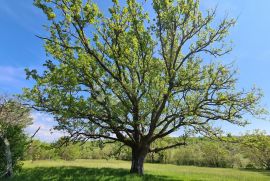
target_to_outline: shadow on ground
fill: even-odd
[[[242,169],[238,169],[242,171],[254,172],[262,174],[266,176],[269,176],[270,177],[270,170],[255,169],[251,168],[251,169],[244,168]],[[270,178],[268,179],[270,180]]]
[[[172,178],[164,176],[160,176],[147,174],[142,177],[137,177],[139,176],[129,174],[129,171],[124,169],[101,168],[94,168],[74,167],[38,167],[34,168],[24,169],[20,174],[13,177],[12,181],[44,181],[42,180],[51,181],[69,180],[88,181],[96,180],[101,181],[119,181],[140,180],[173,180]]]

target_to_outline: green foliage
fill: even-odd
[[[27,148],[28,142],[29,141],[27,135],[25,134],[23,129],[19,126],[14,126],[7,128],[7,135],[6,135],[9,139],[10,144],[10,148],[12,155],[12,161],[13,169],[15,172],[20,171],[22,163],[20,161],[22,160],[23,156],[24,153]],[[5,147],[4,143],[0,138],[0,177],[6,170],[6,163],[7,163],[5,154]]]
[[[24,159],[27,160],[33,160],[31,161],[40,160],[47,160],[56,159],[60,157],[57,154],[56,149],[52,144],[39,141],[40,140],[33,140],[29,146],[26,152],[25,151]]]
[[[155,0],[148,2],[154,13],[150,16],[144,9],[141,3],[135,0],[127,0],[122,5],[115,0],[106,17],[93,1],[72,0],[35,0],[34,4],[48,16],[49,22],[47,28],[49,37],[43,37],[45,45],[45,50],[49,58],[44,64],[46,71],[39,73],[35,70],[26,70],[27,76],[35,81],[34,87],[24,90],[24,98],[29,101],[37,109],[54,114],[59,124],[56,128],[63,130],[71,134],[74,140],[99,139],[109,139],[118,141],[136,150],[141,149],[148,150],[152,143],[180,129],[190,129],[199,133],[214,136],[219,134],[220,130],[213,128],[211,122],[223,120],[236,125],[246,125],[247,121],[243,119],[243,115],[247,113],[258,115],[265,111],[258,106],[262,93],[256,89],[237,91],[236,86],[235,69],[230,65],[226,65],[221,62],[208,63],[208,59],[221,57],[232,49],[225,41],[230,28],[235,25],[235,20],[227,18],[221,20],[219,24],[215,23],[216,17],[216,10],[209,10],[205,13],[200,11],[199,1],[181,0],[174,1],[170,0],[163,1]],[[169,148],[174,147],[168,142],[164,147]]]
[[[243,159],[244,155],[240,154],[242,151],[238,145],[227,142],[222,142],[205,139],[197,138],[193,138],[187,146],[172,149],[163,151],[156,154],[148,157],[148,161],[163,163],[168,163],[180,165],[189,165],[209,167],[223,167],[232,168],[234,167],[239,168],[243,168],[248,164],[248,160]]]
[[[255,132],[249,133],[248,133],[242,137],[242,145],[244,152],[244,153],[252,162],[253,163],[249,166],[253,165],[253,167],[270,169],[270,137],[265,132],[258,130],[253,131]]]
[[[20,161],[22,158],[25,150],[27,146],[27,137],[24,132],[24,128],[31,123],[32,119],[30,116],[30,109],[26,108],[19,100],[4,95],[0,95],[0,178],[3,176],[12,176],[13,172],[19,170],[20,166]]]
[[[210,142],[206,143],[208,144],[203,145],[202,149],[203,155],[203,157],[205,160],[206,165],[204,166],[221,167],[226,167],[231,166],[230,164],[230,160],[227,159],[230,158],[231,155],[230,155],[228,150],[227,150],[219,144]]]
[[[230,140],[234,140],[233,143],[228,141],[227,142],[215,141],[204,138],[190,138],[188,145],[181,147],[161,151],[157,153],[150,153],[146,158],[146,162],[157,163],[163,163],[181,165],[189,165],[205,167],[241,168],[267,168],[268,154],[267,150],[270,150],[270,145],[265,142],[270,140],[270,138],[260,132],[259,132],[241,137],[236,137],[230,136]],[[128,147],[121,147],[121,144],[117,143],[106,144],[104,145],[99,141],[89,141],[82,144],[80,142],[73,144],[63,144],[60,148],[59,146],[60,140],[55,143],[45,143],[38,141],[34,141],[25,155],[25,160],[31,160],[35,161],[40,160],[50,160],[61,159],[65,160],[86,159],[131,160],[131,149]],[[168,137],[154,143],[158,147],[166,144],[167,141],[173,142],[178,142],[179,138],[172,138]],[[260,149],[259,145],[263,146],[264,149]],[[258,140],[262,141],[264,142],[260,144]]]

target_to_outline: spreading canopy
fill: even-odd
[[[128,0],[121,4],[116,0],[112,0],[112,5],[106,13],[102,13],[96,4],[90,0],[35,0],[35,5],[41,9],[47,16],[50,23],[47,27],[49,35],[41,38],[45,41],[45,48],[48,58],[45,64],[46,70],[39,74],[36,70],[27,70],[27,76],[36,82],[32,89],[25,89],[24,96],[35,109],[52,113],[58,122],[57,128],[69,132],[74,139],[109,139],[119,141],[133,148],[146,147],[147,151],[157,151],[183,144],[179,143],[169,144],[162,148],[150,148],[151,143],[183,128],[187,128],[215,136],[218,131],[212,127],[211,121],[224,121],[242,126],[247,123],[242,116],[247,113],[254,115],[260,114],[262,110],[257,106],[261,97],[260,91],[254,89],[247,91],[243,90],[237,91],[236,86],[235,70],[231,64],[225,64],[217,60],[232,50],[226,42],[226,37],[230,28],[235,24],[235,20],[226,17],[219,22],[216,18],[216,9],[211,10],[201,13],[199,6],[199,1],[189,0],[168,0],[162,1],[156,0],[139,3],[134,0]],[[153,7],[146,10],[142,7]]]

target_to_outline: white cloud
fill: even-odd
[[[55,141],[61,137],[65,135],[64,133],[53,129],[53,125],[54,126],[58,123],[56,123],[51,115],[44,113],[37,112],[33,112],[31,115],[33,119],[33,124],[27,127],[26,130],[26,131],[30,136],[34,134],[37,129],[40,128],[40,129],[36,135],[35,134],[35,139],[37,139],[48,142],[52,142]]]
[[[21,92],[23,87],[28,87],[33,83],[30,81],[26,81],[26,75],[23,67],[4,66],[2,66],[0,64],[0,93],[6,93],[10,94],[19,93]]]
[[[0,66],[0,87],[2,87],[2,89],[6,87],[23,87],[25,84],[25,75],[24,68],[20,67],[4,66]]]
[[[17,80],[17,79],[22,77],[23,74],[24,76],[24,70],[23,68],[8,66],[0,66],[0,73],[1,71],[0,77],[0,81],[12,81]]]
[[[4,92],[7,93],[9,92],[13,94],[14,93],[20,93],[23,87],[28,87],[32,85],[34,81],[30,80],[26,80],[26,75],[25,70],[24,72],[25,67],[5,66],[1,66],[0,64],[0,92]],[[39,71],[43,69],[36,67],[30,67],[29,70],[35,69]]]

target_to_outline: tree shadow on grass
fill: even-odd
[[[254,172],[262,174],[270,177],[270,170],[257,169],[249,168],[243,168],[238,170],[249,172]]]
[[[95,168],[73,167],[37,167],[35,168],[29,168],[25,169],[19,174],[13,177],[12,181],[44,181],[42,180],[51,181],[72,180],[85,181],[90,181],[94,180],[103,181],[119,181],[140,180],[172,180],[174,179],[169,177],[146,174],[142,177],[135,175],[129,174],[129,171],[125,169],[100,168]]]

